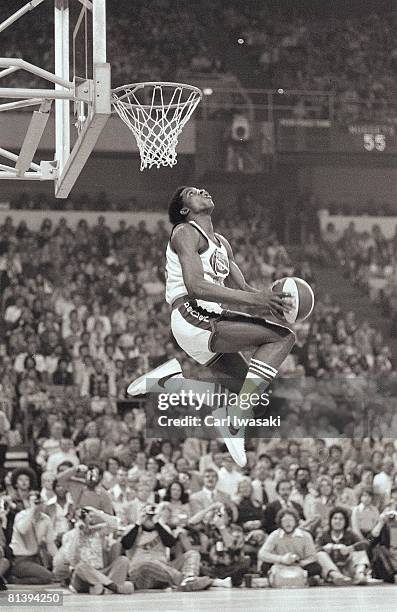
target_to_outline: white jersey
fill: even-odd
[[[198,224],[192,220],[188,222],[195,227],[207,241],[208,247],[203,253],[199,254],[203,268],[205,280],[222,286],[230,271],[229,259],[227,250],[217,234],[215,234],[220,244],[215,243]],[[189,294],[183,280],[182,268],[177,254],[172,248],[169,241],[166,251],[166,300],[168,304],[172,304],[177,298]],[[198,299],[196,304],[212,312],[222,312],[222,306],[218,303]]]

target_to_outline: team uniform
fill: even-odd
[[[172,249],[170,237],[166,252],[166,302],[172,306],[181,298],[185,297],[182,303],[175,305],[171,315],[171,329],[174,337],[180,347],[191,357],[200,364],[208,366],[215,362],[221,354],[214,351],[212,346],[217,333],[217,323],[223,320],[240,322],[248,320],[269,328],[274,327],[287,327],[259,317],[223,309],[220,303],[189,298],[187,289],[184,283],[182,269],[177,253]],[[230,272],[229,256],[221,235],[215,234],[218,243],[213,241],[195,221],[187,222],[196,229],[207,241],[207,248],[199,255],[202,263],[205,280],[223,286]]]

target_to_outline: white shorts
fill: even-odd
[[[284,328],[291,332],[289,327],[258,317],[252,316],[248,314],[225,310],[218,312],[211,312],[197,305],[196,300],[187,298],[186,301],[172,311],[171,318],[171,330],[174,337],[179,346],[193,359],[200,364],[207,365],[219,357],[220,353],[214,351],[212,345],[213,339],[217,332],[217,323],[224,320],[240,322],[243,320],[251,320],[267,328]]]

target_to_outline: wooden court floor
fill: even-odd
[[[33,612],[71,610],[78,612],[219,612],[329,612],[397,612],[397,585],[382,585],[354,587],[323,587],[285,590],[275,589],[234,589],[218,588],[203,592],[181,593],[160,591],[138,592],[130,596],[107,595],[103,596],[77,595],[64,591],[63,607],[44,606],[40,607],[34,606],[19,608]],[[0,610],[12,611],[17,608],[6,606],[3,601]]]

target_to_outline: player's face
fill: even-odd
[[[189,208],[192,213],[197,214],[203,212],[211,213],[214,207],[214,203],[211,196],[205,189],[201,189],[194,187],[189,187],[184,190],[183,195],[183,200],[186,207]]]

